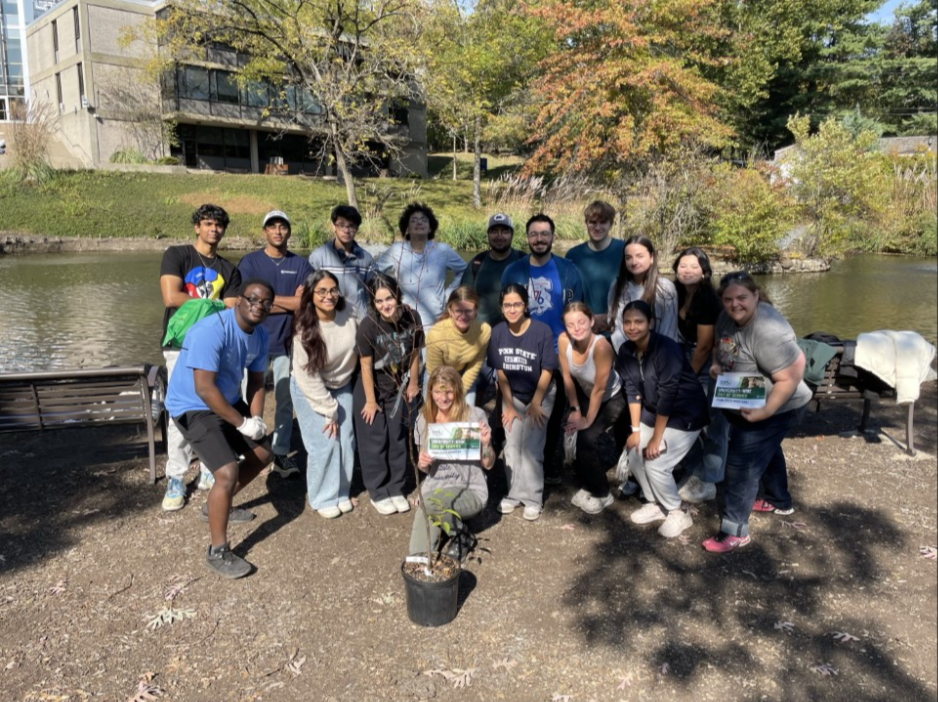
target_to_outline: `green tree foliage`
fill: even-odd
[[[879,155],[874,146],[878,138],[873,131],[865,131],[854,137],[840,122],[831,117],[824,121],[816,134],[810,134],[810,119],[805,116],[797,116],[789,120],[789,128],[796,139],[796,147],[785,160],[783,168],[787,168],[792,192],[802,221],[809,225],[801,242],[802,250],[806,255],[837,256],[850,247],[851,239],[881,218],[887,206],[887,200]]]
[[[324,155],[334,159],[339,176],[345,182],[349,204],[358,204],[351,168],[355,162],[371,158],[374,143],[394,154],[406,141],[393,119],[389,105],[419,97],[416,80],[420,21],[415,0],[388,0],[376,3],[359,0],[174,0],[160,21],[162,42],[172,57],[187,55],[195,63],[211,62],[206,50],[218,45],[231,47],[248,57],[237,76],[241,89],[258,85],[279,88],[281,102],[297,101],[318,104],[320,126],[315,135],[324,141]],[[288,118],[291,112],[286,110],[276,116]],[[275,105],[268,112],[277,112]]]
[[[922,0],[910,6],[902,6],[896,11],[894,23],[885,38],[883,51],[879,63],[879,79],[876,103],[881,119],[900,134],[931,135],[938,133],[938,36],[938,0]]]
[[[425,81],[430,109],[452,135],[471,134],[474,156],[474,204],[481,206],[481,163],[482,143],[487,128],[497,133],[514,128],[509,121],[517,117],[510,109],[519,91],[523,89],[543,53],[540,24],[536,19],[522,14],[517,0],[483,0],[470,7],[445,0],[437,0],[432,6],[424,45],[428,48]]]
[[[783,186],[770,184],[769,178],[752,164],[740,169],[722,163],[714,169],[714,187],[712,191],[715,198],[712,228],[712,240],[714,244],[733,247],[736,260],[742,262],[761,262],[775,257],[791,223],[791,207]]]

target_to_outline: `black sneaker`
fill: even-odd
[[[282,477],[287,478],[294,476],[300,475],[300,470],[293,458],[288,455],[275,454],[272,470]]]
[[[468,528],[463,527],[451,538],[447,544],[444,555],[448,556],[461,563],[465,560],[478,544],[478,539]]]
[[[249,562],[233,553],[228,546],[224,546],[214,551],[210,545],[207,552],[206,562],[209,567],[222,577],[233,579],[241,578],[247,575],[252,571],[253,567]]]
[[[232,507],[229,512],[228,523],[231,524],[242,524],[250,522],[255,518],[254,514],[242,508]],[[204,522],[208,522],[208,505],[204,504],[200,513],[200,520]]]

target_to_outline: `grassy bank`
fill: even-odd
[[[20,183],[0,172],[0,232],[58,237],[107,238],[138,237],[181,239],[191,236],[190,215],[201,203],[212,202],[225,208],[231,216],[230,237],[259,237],[261,217],[271,209],[282,209],[292,216],[296,246],[313,247],[328,237],[329,213],[334,206],[346,202],[345,187],[333,181],[292,176],[282,177],[209,173],[168,174],[92,171],[58,171],[46,184]],[[519,165],[516,159],[493,159],[483,184],[485,205],[479,211],[472,206],[471,157],[460,153],[458,161],[458,180],[452,181],[452,157],[432,156],[430,180],[388,179],[362,179],[357,181],[360,208],[365,219],[360,238],[375,242],[390,242],[397,232],[397,219],[405,204],[417,200],[429,204],[440,218],[440,239],[462,250],[484,247],[486,218],[493,208],[507,206],[509,213],[521,220],[539,208],[539,203],[528,201],[503,202],[498,196],[498,179]],[[578,238],[585,234],[581,227],[570,226],[559,232],[561,237]],[[578,201],[572,211],[582,211]]]

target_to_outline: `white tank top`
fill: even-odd
[[[566,357],[571,377],[576,380],[586,395],[590,396],[595,385],[596,377],[596,367],[594,359],[595,346],[600,336],[594,335],[588,350],[585,362],[578,366],[573,359],[573,343],[572,338],[567,346]],[[616,395],[621,390],[621,379],[613,367],[609,374],[605,391],[602,399],[604,403]]]

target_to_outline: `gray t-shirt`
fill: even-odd
[[[424,496],[432,495],[435,490],[441,488],[467,488],[478,497],[483,505],[488,501],[488,492],[486,479],[482,468],[478,461],[457,461],[445,463],[434,461],[430,468],[428,476],[422,485],[421,492]],[[425,450],[427,442],[426,422],[422,410],[418,417],[414,431],[415,441],[419,450]],[[481,408],[471,407],[467,421],[475,423],[487,424],[485,413]]]
[[[724,311],[720,313],[716,326],[716,359],[726,372],[759,373],[766,377],[767,394],[772,392],[771,375],[789,367],[796,362],[801,352],[793,329],[781,314],[770,304],[761,302],[750,322],[741,329]],[[802,379],[793,395],[777,412],[780,413],[800,408],[810,401],[812,393]]]

